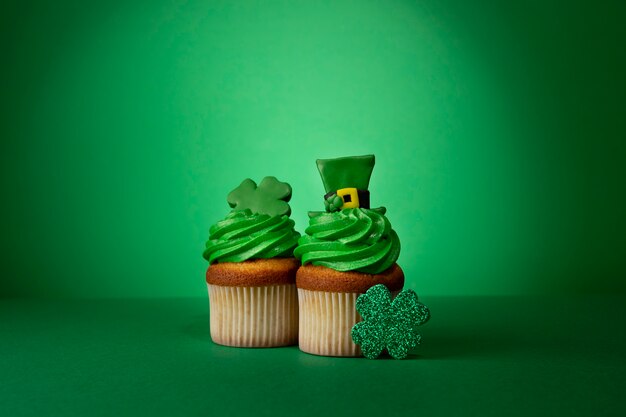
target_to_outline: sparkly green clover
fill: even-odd
[[[410,350],[420,343],[421,338],[416,328],[430,319],[430,311],[425,305],[418,301],[418,295],[411,289],[401,291],[392,301],[390,291],[381,283],[370,288],[366,293],[359,296],[356,302],[356,309],[364,319],[352,327],[351,333],[353,342],[361,347],[364,356],[370,359],[376,359],[385,348],[391,356],[396,359],[405,358]]]

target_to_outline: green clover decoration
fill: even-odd
[[[339,196],[335,194],[334,194],[324,199],[325,208],[327,212],[333,212],[340,211],[344,203],[343,199]]]
[[[430,311],[425,305],[418,301],[418,295],[411,289],[403,290],[392,301],[390,291],[381,283],[370,288],[366,293],[359,296],[356,302],[356,309],[364,319],[352,327],[351,333],[353,342],[361,347],[364,356],[370,359],[375,359],[386,349],[391,357],[398,359],[402,359],[406,357],[411,349],[415,348],[422,338],[417,331],[417,327],[427,322],[430,317]]]
[[[254,181],[249,178],[245,180],[227,196],[227,202],[233,210],[241,210],[250,209],[252,213],[267,214],[271,216],[275,216],[290,215],[291,211],[290,207],[288,203],[292,194],[292,187],[287,183],[281,182],[271,175],[263,179],[258,186]]]

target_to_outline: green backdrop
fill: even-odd
[[[625,189],[626,15],[623,2],[491,1],[436,0],[414,1],[118,1],[62,1],[2,3],[0,14],[2,108],[0,114],[2,168],[2,296],[86,297],[203,295],[205,261],[200,257],[210,224],[227,214],[226,194],[245,177],[275,176],[293,184],[292,215],[300,232],[306,227],[307,211],[323,208],[323,190],[314,159],[373,153],[378,157],[370,187],[373,205],[385,205],[404,246],[399,261],[407,273],[408,285],[424,295],[469,295],[579,293],[626,290]]]

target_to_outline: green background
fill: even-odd
[[[202,248],[210,225],[229,211],[224,196],[244,178],[274,175],[293,184],[293,217],[300,232],[306,227],[306,211],[323,208],[323,189],[314,159],[374,153],[378,159],[370,187],[373,205],[385,205],[404,246],[399,262],[407,272],[408,286],[425,295],[477,295],[624,292],[626,288],[625,196],[626,15],[623,2],[491,1],[270,1],[266,2],[166,1],[120,1],[92,2],[66,1],[3,3],[0,10],[2,206],[2,296],[97,297],[203,296],[204,292]]]
[[[0,3],[0,131],[1,181],[0,370],[0,416],[220,415],[467,416],[623,416],[626,379],[626,183],[626,4],[622,1],[469,1],[465,0],[383,1],[61,1]],[[404,246],[399,261],[407,273],[407,286],[417,290],[434,315],[423,328],[423,344],[404,361],[328,358],[304,354],[295,346],[277,349],[234,349],[210,343],[202,251],[210,225],[227,214],[226,194],[244,179],[274,175],[293,184],[292,215],[300,232],[306,227],[308,210],[322,210],[324,189],[314,159],[374,153],[377,159],[370,187],[373,206],[385,205]]]

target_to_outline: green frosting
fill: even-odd
[[[242,262],[249,259],[261,258],[292,257],[293,251],[297,244],[300,234],[294,230],[294,221],[289,219],[287,215],[272,216],[268,214],[254,213],[249,209],[231,211],[225,218],[214,225],[210,228],[210,236],[203,254],[204,258],[208,260],[210,265],[216,262]]]
[[[396,262],[400,252],[400,244],[397,234],[391,227],[389,220],[385,216],[374,210],[358,208],[353,208],[331,213],[322,213],[310,219],[310,226],[305,230],[306,234],[299,239],[298,245],[293,254],[304,264],[311,263],[315,265],[325,266],[340,271],[348,271],[352,270],[372,274],[376,274],[384,271]]]

